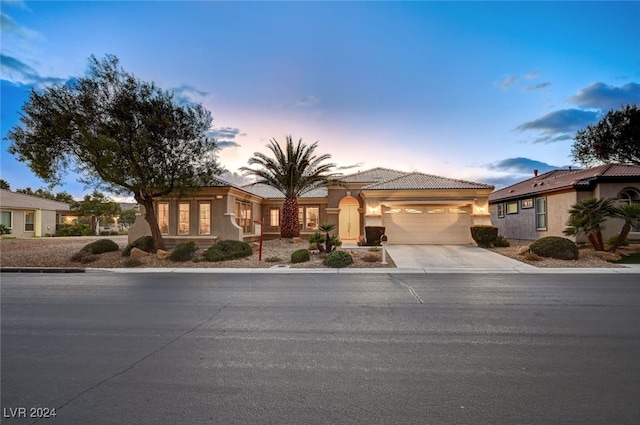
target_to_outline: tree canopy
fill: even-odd
[[[266,184],[280,191],[285,197],[282,214],[281,231],[281,237],[286,238],[297,237],[300,233],[297,198],[317,188],[332,184],[340,184],[338,174],[332,173],[335,163],[322,163],[330,158],[329,153],[318,156],[314,155],[318,141],[309,146],[303,143],[301,138],[295,146],[291,137],[287,135],[284,150],[276,139],[272,139],[267,146],[273,156],[271,157],[259,152],[254,153],[253,157],[248,160],[249,165],[258,165],[256,169],[245,167],[240,169],[245,175],[257,178],[255,184]]]
[[[95,190],[91,195],[85,195],[83,200],[75,202],[72,205],[71,210],[82,216],[91,218],[91,226],[93,231],[96,233],[100,220],[111,219],[119,216],[121,212],[120,205],[105,195]]]
[[[586,166],[590,166],[600,163],[611,162],[640,165],[640,110],[636,104],[623,106],[620,110],[610,110],[600,122],[577,132],[572,149],[572,159]]]
[[[75,201],[72,195],[67,192],[63,191],[63,192],[54,193],[48,190],[40,188],[36,189],[35,191],[30,188],[32,187],[28,187],[23,189],[16,189],[15,192],[48,199],[66,203],[69,204],[73,204]]]
[[[68,169],[80,174],[79,182],[113,193],[133,197],[145,208],[145,218],[149,224],[156,249],[164,247],[154,209],[154,198],[171,194],[182,195],[210,182],[211,177],[223,171],[218,163],[216,141],[208,135],[213,121],[210,112],[201,105],[180,105],[174,100],[172,92],[160,89],[153,83],[141,81],[123,69],[114,55],[107,55],[102,61],[90,56],[88,74],[65,85],[53,85],[41,91],[32,90],[28,100],[22,107],[21,123],[10,130],[7,137],[12,143],[8,151],[27,164],[37,176],[52,184],[59,184]]]

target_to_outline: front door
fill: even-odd
[[[359,203],[357,199],[351,196],[349,196],[342,199],[339,204],[340,211],[339,216],[339,236],[341,240],[357,240],[361,233],[360,230],[360,222]]]

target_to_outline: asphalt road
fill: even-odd
[[[510,424],[638,424],[640,420],[640,275],[460,275],[194,274],[119,274],[94,272],[87,274],[1,274],[1,366],[2,424]],[[28,416],[46,416],[55,407],[55,417],[39,418]]]

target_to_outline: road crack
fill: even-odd
[[[407,289],[410,294],[416,299],[419,304],[424,304],[424,303],[420,296],[416,293],[415,289],[398,278],[394,275],[390,274],[388,275],[391,281],[404,288]]]

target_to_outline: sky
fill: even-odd
[[[9,182],[12,189],[48,186],[7,151],[6,132],[19,123],[21,109],[31,89],[39,90],[86,74],[89,56],[117,55],[124,70],[174,93],[177,101],[203,104],[215,119],[211,131],[220,144],[219,162],[233,175],[257,151],[266,153],[269,140],[284,141],[287,134],[308,144],[318,141],[317,154],[328,153],[340,172],[350,173],[380,166],[496,185],[497,189],[532,176],[534,168],[542,172],[561,167],[578,166],[570,158],[575,132],[599,121],[609,110],[640,101],[640,2],[348,2],[94,1],[1,1],[1,178]],[[64,185],[53,188],[80,197],[89,192],[70,172]]]

